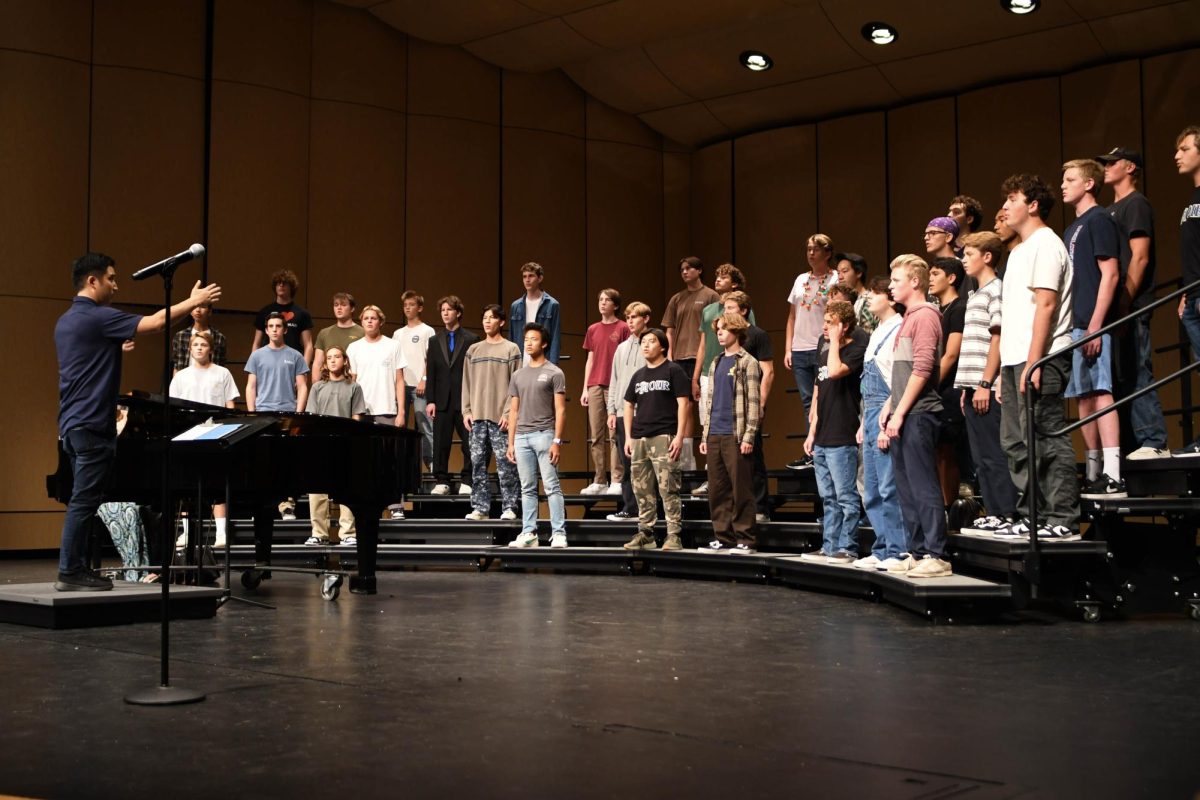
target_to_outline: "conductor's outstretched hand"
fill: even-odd
[[[190,298],[198,305],[214,303],[220,298],[222,289],[215,283],[201,287],[201,282],[197,280],[191,291]]]

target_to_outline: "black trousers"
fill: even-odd
[[[752,459],[753,490],[755,501],[756,513],[766,515],[770,514],[771,509],[768,497],[768,476],[763,447],[763,426],[764,418],[760,412],[759,426],[755,438]]]
[[[908,553],[917,558],[928,555],[941,559],[945,559],[946,535],[946,517],[936,464],[936,446],[941,423],[938,413],[910,413],[904,420],[899,437],[891,441],[892,458],[898,499],[908,537]]]
[[[463,464],[460,479],[467,484],[471,483],[472,464],[469,447],[469,434],[466,428],[459,404],[451,403],[451,407],[443,411],[438,411],[433,422],[433,472],[438,483],[449,483],[448,461],[454,434],[459,435]]]
[[[637,517],[638,509],[632,487],[630,458],[625,453],[625,436],[623,416],[618,415],[615,431],[615,439],[619,457],[624,468],[623,478],[621,483],[622,495],[622,511]]]

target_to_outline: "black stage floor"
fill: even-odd
[[[0,794],[40,797],[182,797],[639,798],[643,797],[988,798],[1192,798],[1200,787],[1199,730],[1200,626],[1176,616],[1090,625],[1060,617],[1022,617],[988,624],[937,626],[891,606],[770,586],[625,576],[409,571],[380,574],[380,595],[324,601],[312,577],[278,573],[258,596],[279,604],[274,612],[230,602],[212,619],[175,622],[172,631],[174,684],[208,691],[207,702],[165,709],[124,705],[124,693],[157,683],[158,627],[150,624],[58,631],[0,624]],[[0,584],[45,580],[54,568],[49,561],[0,561]]]

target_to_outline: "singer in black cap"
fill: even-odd
[[[197,280],[188,298],[170,307],[170,321],[163,309],[147,317],[112,309],[111,304],[118,288],[114,260],[105,254],[90,252],[74,261],[71,276],[77,293],[70,307],[58,320],[54,331],[59,369],[59,436],[72,467],[73,489],[64,521],[56,589],[60,591],[99,591],[113,588],[111,581],[90,571],[83,560],[88,529],[103,498],[103,488],[116,454],[116,400],[120,384],[122,351],[132,350],[134,335],[158,331],[189,314],[195,307],[216,301],[222,292],[215,283],[204,287]]]

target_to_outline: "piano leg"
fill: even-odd
[[[357,575],[350,578],[350,592],[357,594],[376,594],[376,573],[379,523],[383,508],[383,504],[352,504],[351,509],[354,515],[357,532]]]
[[[276,507],[273,503],[257,507],[254,517],[255,564],[260,567],[270,564],[273,535],[273,524]],[[260,576],[264,579],[270,579],[270,572],[266,571]]]

